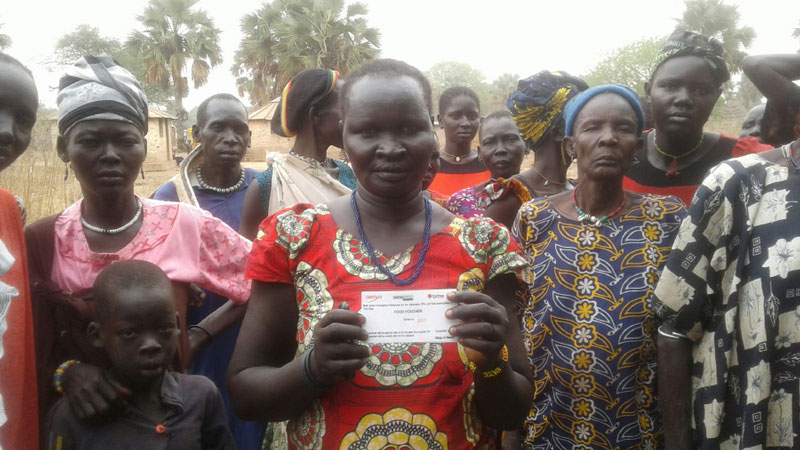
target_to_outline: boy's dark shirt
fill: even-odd
[[[203,376],[168,373],[163,378],[161,390],[161,400],[168,410],[164,432],[159,434],[156,424],[144,417],[141,412],[132,407],[130,413],[107,424],[95,426],[82,423],[73,412],[65,397],[60,399],[50,412],[49,425],[45,439],[46,448],[50,450],[130,449],[189,450],[196,449],[209,450],[222,449],[227,450],[236,449],[219,392],[212,382]]]

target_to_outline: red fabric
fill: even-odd
[[[681,199],[686,206],[690,205],[692,199],[700,183],[705,176],[706,170],[698,174],[697,183],[681,185],[670,185],[656,186],[643,184],[630,177],[631,173],[624,177],[623,182],[623,188],[635,192],[667,196],[675,196]],[[730,155],[723,155],[722,159],[734,158],[754,153],[758,153],[773,149],[770,145],[759,142],[756,137],[735,138],[721,134],[720,142],[729,141],[736,141],[732,148],[728,147],[730,150]],[[700,166],[704,164],[709,164],[705,158],[694,163],[695,166]],[[647,158],[644,148],[640,152],[639,159]],[[680,181],[684,178],[679,177],[675,180]],[[709,169],[717,164],[712,163]],[[653,180],[643,179],[645,182]]]
[[[428,190],[430,197],[431,200],[443,207],[445,207],[449,198],[449,196],[440,193],[436,191]]]
[[[503,226],[485,218],[465,219],[455,218],[447,229],[431,237],[424,267],[417,281],[404,288],[395,285],[372,265],[364,247],[358,239],[336,226],[326,207],[301,204],[274,214],[263,222],[248,261],[247,277],[266,282],[292,283],[296,286],[299,317],[297,330],[298,354],[303,353],[311,342],[314,326],[325,313],[346,301],[354,312],[361,308],[361,291],[384,291],[434,289],[482,290],[485,281],[503,273],[514,273],[526,280],[528,276],[527,263]],[[481,425],[473,395],[473,374],[467,370],[463,348],[454,343],[438,344],[373,344],[370,360],[350,381],[341,383],[330,389],[304,413],[289,423],[288,432],[290,448],[313,448],[332,449],[347,448],[363,437],[372,434],[378,436],[393,432],[421,436],[430,449],[444,443],[440,448],[468,449],[490,442],[490,432]],[[375,256],[399,278],[409,277],[422,245],[417,245],[388,259],[379,253]],[[423,426],[412,434],[411,423]],[[427,447],[417,441],[413,448]],[[392,428],[384,425],[394,420]],[[401,441],[396,448],[405,448]]]
[[[742,138],[738,138],[738,141],[731,153],[732,158],[743,156],[754,153],[759,153],[773,149],[773,146],[761,142],[755,137],[746,137]]]
[[[677,196],[685,205],[689,205],[694,194],[698,187],[698,185],[677,186],[667,187],[658,187],[642,185],[634,181],[627,177],[623,177],[623,189],[634,192],[645,193],[664,196]]]
[[[6,319],[8,328],[2,336],[3,355],[0,359],[0,394],[7,419],[6,423],[0,426],[0,448],[18,450],[35,450],[39,448],[38,413],[34,340],[31,301],[29,293],[28,269],[21,216],[17,202],[9,192],[0,189],[0,238],[15,260],[9,271],[0,277],[0,281],[17,289],[20,294],[11,300]]]
[[[472,173],[445,173],[439,172],[429,188],[429,190],[436,191],[448,197],[454,193],[465,188],[477,185],[486,181],[491,177],[491,173],[487,170],[482,172]]]

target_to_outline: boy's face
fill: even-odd
[[[38,94],[33,79],[22,68],[0,61],[0,172],[11,165],[27,148],[31,140],[31,132],[36,119],[36,115],[38,107]]]
[[[90,335],[94,335],[95,345],[103,347],[112,361],[115,373],[134,386],[146,384],[159,378],[172,360],[176,350],[179,330],[174,302],[174,294],[170,285],[123,289],[116,292],[105,318],[98,323],[93,322],[90,326]]]

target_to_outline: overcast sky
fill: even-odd
[[[467,63],[479,69],[489,82],[504,72],[526,76],[543,69],[567,71],[576,75],[584,73],[613,49],[644,37],[666,35],[673,29],[684,8],[683,0],[560,0],[551,2],[540,0],[406,0],[400,1],[368,0],[368,23],[381,31],[382,56],[401,59],[425,71],[438,61],[457,61]],[[4,0],[0,14],[1,32],[11,36],[13,44],[7,51],[28,65],[34,72],[42,101],[49,106],[55,106],[55,94],[59,73],[48,68],[54,46],[59,37],[74,30],[77,25],[86,23],[99,28],[101,34],[123,40],[139,24],[135,18],[145,7],[147,0],[72,0],[68,1]],[[725,0],[731,4],[738,4],[742,23],[753,27],[758,34],[748,53],[794,53],[800,46],[800,41],[791,35],[793,28],[800,25],[800,0]],[[222,31],[221,40],[224,62],[212,71],[207,85],[191,92],[184,104],[189,110],[208,96],[218,92],[236,93],[235,81],[230,71],[234,53],[242,36],[239,27],[241,17],[258,9],[262,2],[239,0],[201,0],[199,6],[208,11]]]

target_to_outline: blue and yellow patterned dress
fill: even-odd
[[[678,198],[646,195],[635,197],[630,210],[598,227],[588,226],[562,216],[547,199],[534,199],[521,208],[512,232],[534,267],[535,279],[520,314],[530,361],[536,368],[535,395],[522,435],[523,447],[529,449],[657,449],[661,440],[661,427],[656,398],[655,321],[649,306],[649,300],[686,210]]]

